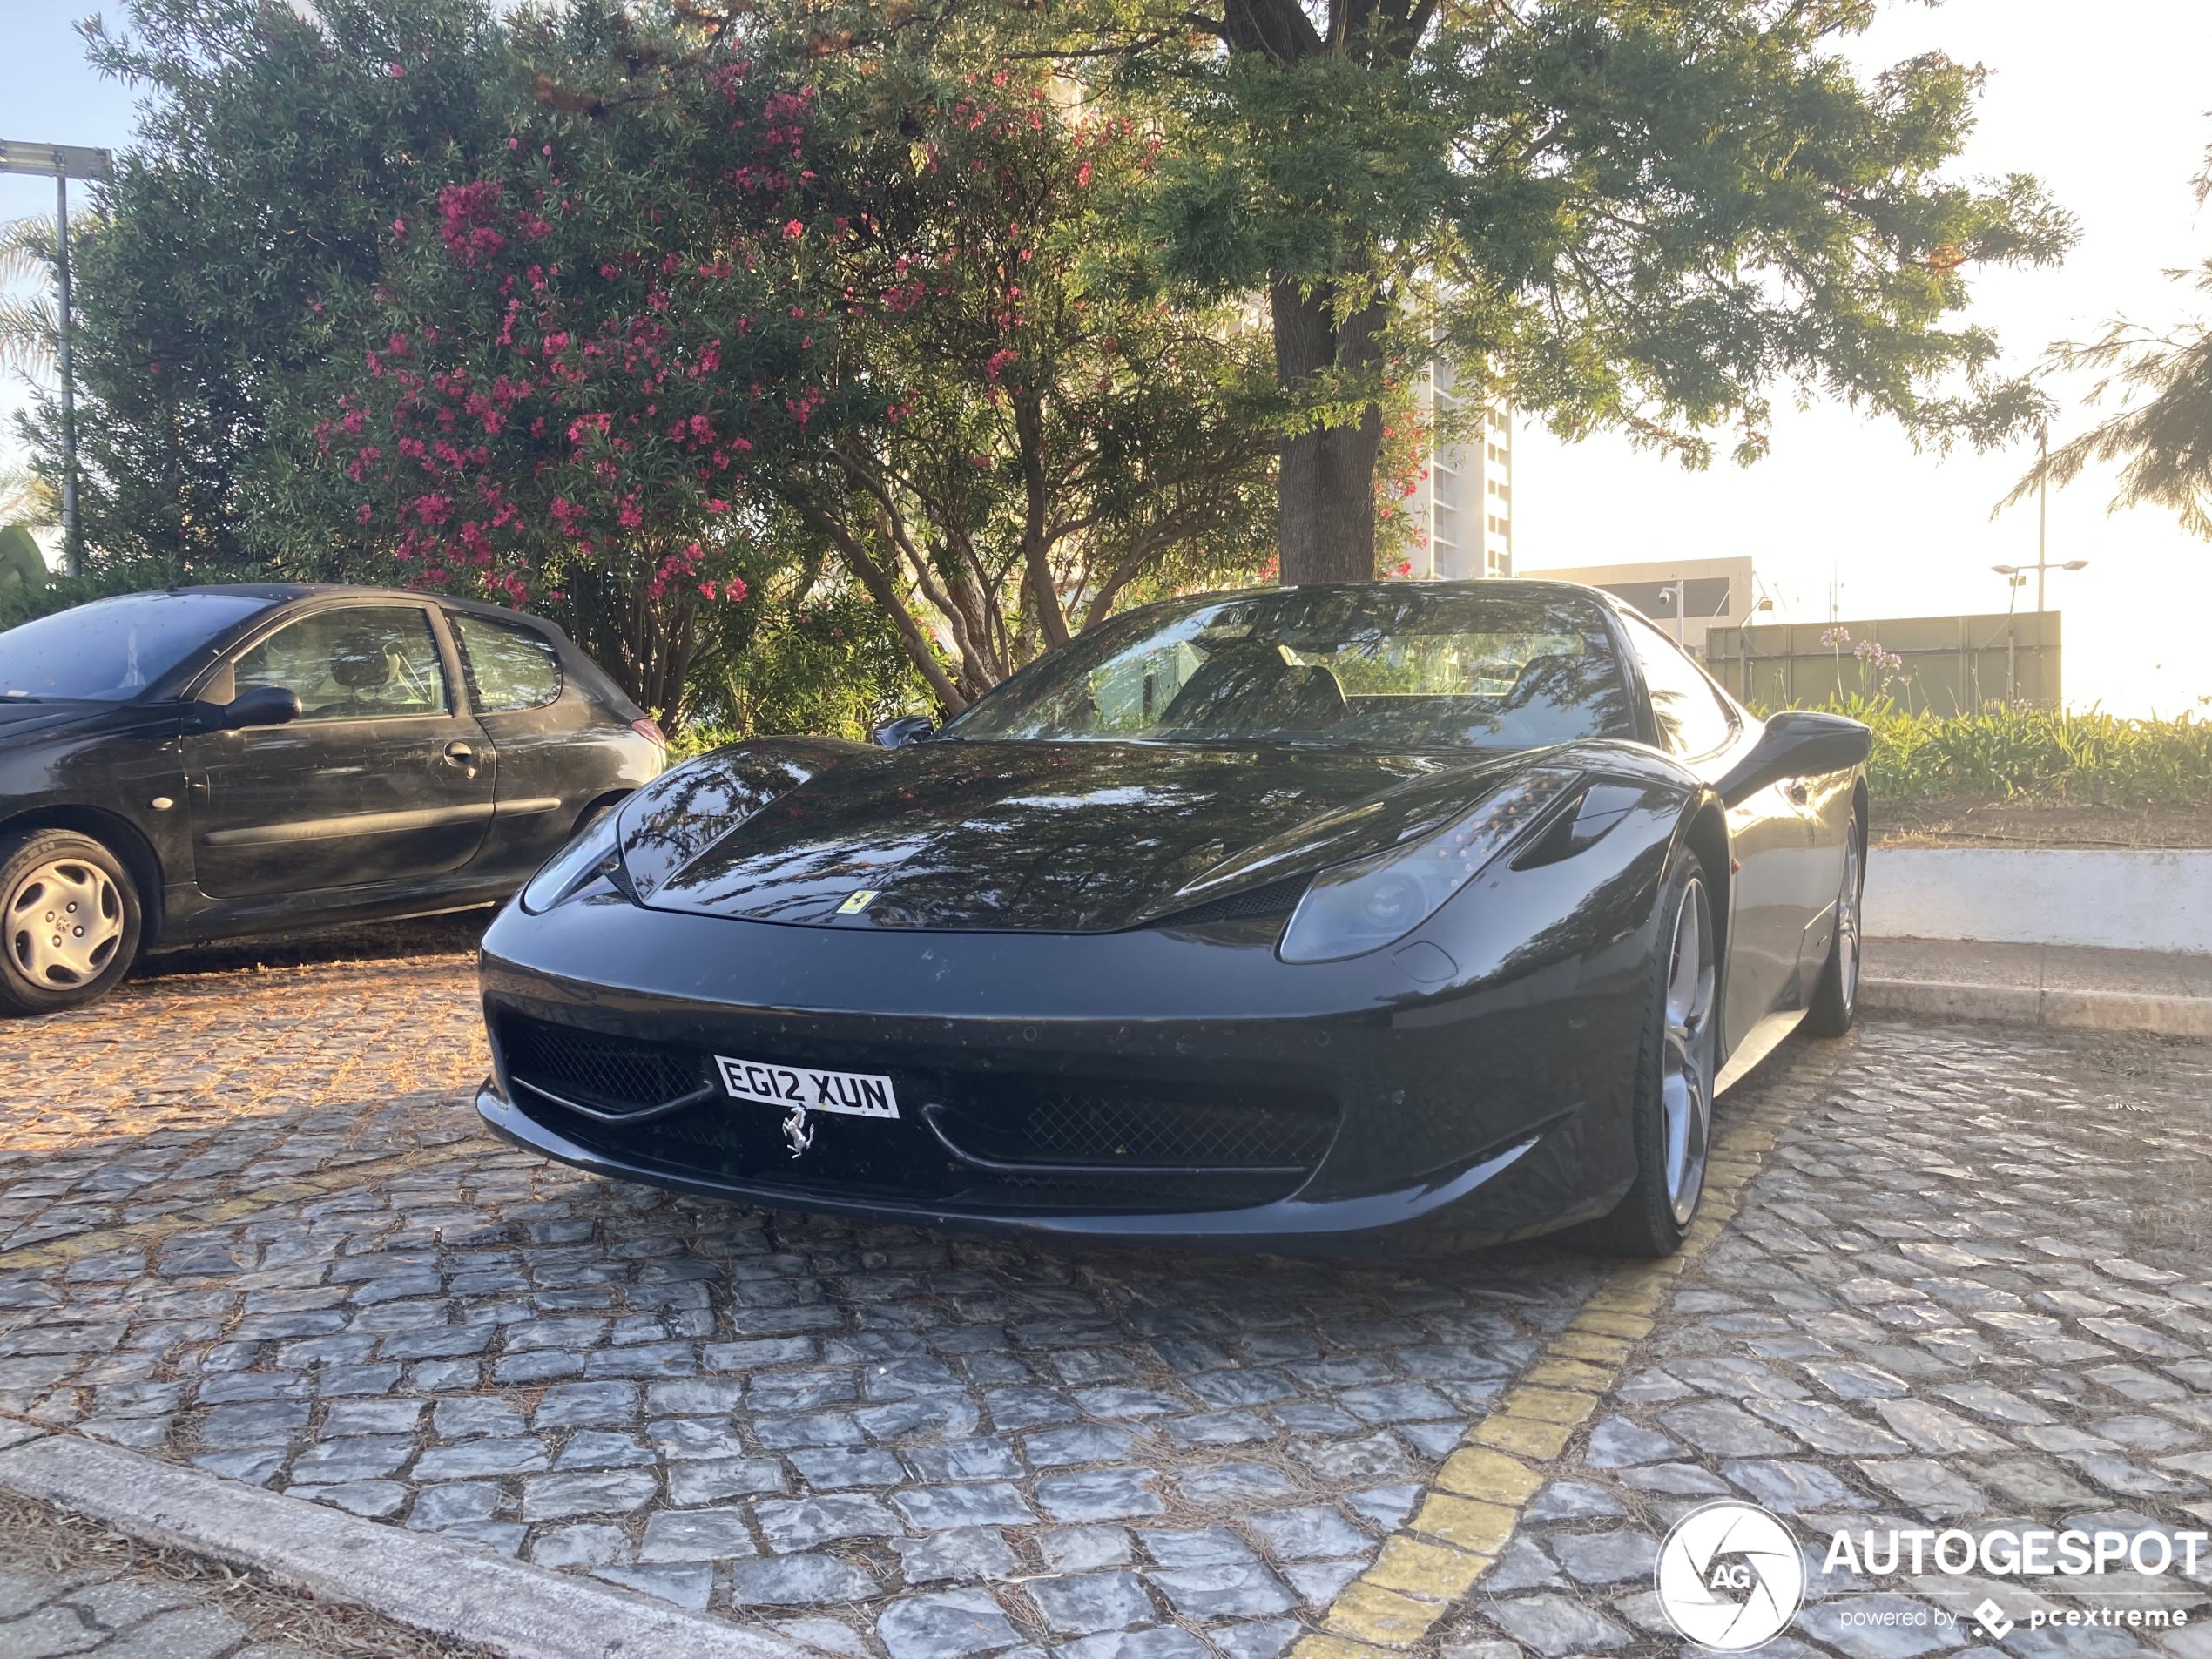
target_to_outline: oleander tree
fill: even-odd
[[[954,711],[1025,661],[1129,599],[1257,571],[1267,558],[1273,446],[1263,343],[1219,307],[1176,303],[1136,266],[1140,248],[1122,211],[1157,158],[1158,140],[1128,119],[1067,108],[1037,71],[952,71],[929,54],[826,50],[808,26],[582,7],[517,25],[516,129],[392,226],[381,275],[330,298],[332,375],[289,482],[293,557],[552,608],[643,703],[674,715],[711,657],[752,647],[758,625],[728,610],[751,592],[814,607],[846,584],[868,597],[940,707]]]
[[[1281,579],[1289,582],[1372,576],[1377,468],[1390,402],[1439,347],[1493,396],[1509,397],[1568,437],[1609,427],[1696,467],[1709,464],[1723,431],[1742,462],[1764,453],[1774,395],[1826,395],[1900,421],[1919,442],[1997,442],[2043,411],[2033,382],[2002,371],[1992,334],[1962,318],[1975,268],[2056,260],[2074,233],[2031,177],[1969,185],[1946,173],[1970,132],[1982,71],[1931,53],[1862,77],[1844,50],[1874,19],[1875,0],[1073,0],[1039,17],[1028,49],[1103,95],[1148,111],[1166,141],[1155,188],[1142,205],[1166,273],[1188,291],[1265,307],[1281,388],[1297,405],[1279,447]]]
[[[516,57],[527,90],[509,105],[508,131],[408,214],[395,215],[375,282],[333,289],[327,301],[333,372],[318,384],[320,408],[297,412],[284,513],[293,559],[554,611],[640,704],[680,721],[688,679],[719,637],[711,612],[740,603],[779,556],[765,540],[772,512],[755,470],[768,451],[814,443],[822,427],[846,417],[827,385],[839,323],[821,305],[825,273],[850,230],[831,210],[812,164],[819,125],[814,90],[752,54],[678,50],[612,9],[581,8],[518,24]],[[882,393],[853,387],[840,395],[885,401]]]
[[[1036,67],[962,71],[888,56],[860,58],[870,101],[897,105],[873,143],[858,124],[837,184],[857,234],[842,246],[840,385],[896,388],[880,419],[866,397],[840,401],[856,418],[828,429],[818,447],[779,451],[778,498],[836,551],[849,571],[901,624],[916,664],[943,707],[955,711],[1023,663],[1131,600],[1211,583],[1248,582],[1271,555],[1272,398],[1261,339],[1224,307],[1172,302],[1146,273],[1125,207],[1148,184],[1160,142],[1127,118],[1070,107]],[[945,663],[907,613],[931,622],[952,648]]]

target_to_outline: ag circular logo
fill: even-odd
[[[1796,1541],[1778,1517],[1757,1506],[1724,1500],[1696,1508],[1676,1523],[1662,1543],[1656,1575],[1656,1591],[1670,1622],[1687,1641],[1708,1649],[1737,1653],[1759,1647],[1784,1631],[1802,1604],[1805,1568]]]

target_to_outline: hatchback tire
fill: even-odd
[[[38,1015],[83,1006],[107,994],[125,977],[136,958],[142,936],[142,910],[135,885],[120,860],[100,841],[71,830],[37,829],[0,838],[0,1015]]]

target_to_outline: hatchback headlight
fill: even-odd
[[[1579,772],[1540,770],[1518,776],[1445,828],[1320,872],[1306,891],[1284,934],[1278,953],[1285,962],[1324,962],[1353,957],[1393,943],[1421,925],[1487,866],[1516,842],[1530,826],[1581,780]]]
[[[537,873],[523,888],[520,899],[525,911],[544,913],[569,898],[597,875],[610,873],[620,865],[618,812],[610,810],[601,816]]]

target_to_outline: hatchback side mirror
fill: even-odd
[[[870,736],[876,744],[887,748],[896,748],[929,737],[936,730],[934,722],[927,717],[916,716],[895,719],[873,729]]]
[[[1807,711],[1784,711],[1770,717],[1751,751],[1715,786],[1725,803],[1731,807],[1770,785],[1785,779],[1843,771],[1865,762],[1871,752],[1871,732],[1867,725],[1844,716]]]
[[[261,686],[252,689],[215,711],[221,728],[230,730],[287,724],[301,718],[302,704],[296,691],[282,686]]]

